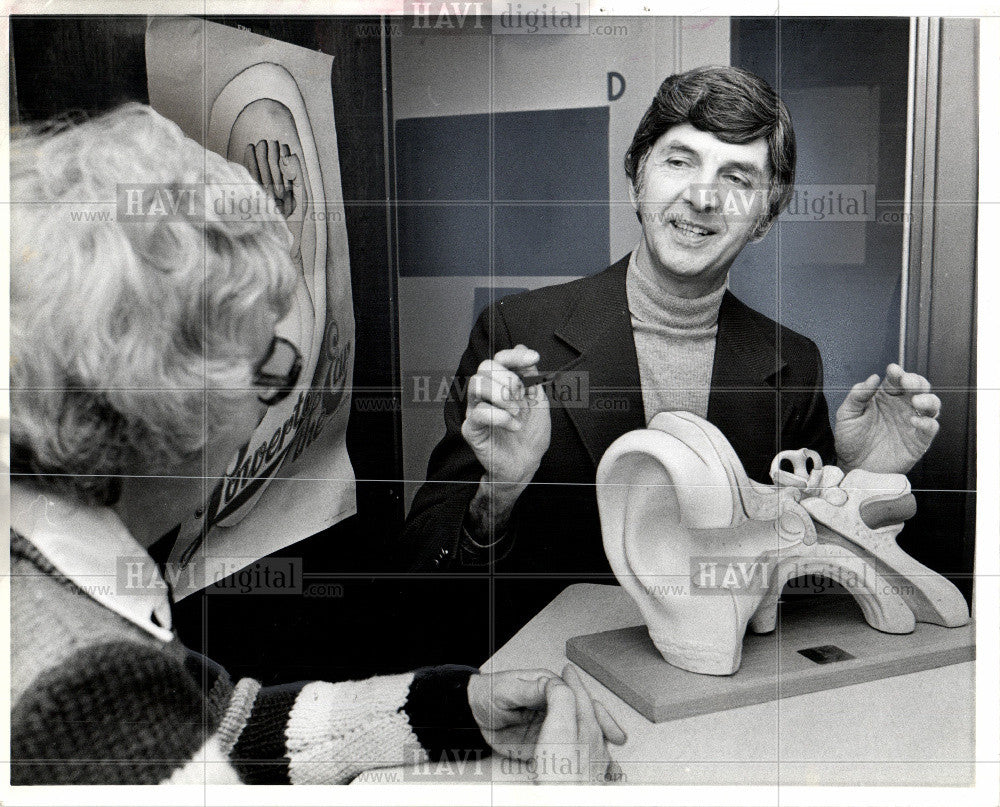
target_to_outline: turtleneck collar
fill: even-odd
[[[630,254],[626,283],[629,310],[634,323],[641,323],[645,326],[689,335],[714,334],[717,325],[719,309],[726,289],[725,285],[707,295],[693,299],[681,298],[666,291],[655,273],[641,268],[637,262],[637,249]]]

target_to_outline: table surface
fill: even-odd
[[[825,785],[968,786],[974,782],[974,662],[969,662],[697,716],[653,724],[585,672],[581,674],[592,695],[602,700],[630,737],[624,746],[611,748],[611,755],[621,766],[625,784],[726,785]],[[483,665],[482,672],[544,667],[559,672],[566,663],[565,644],[572,636],[642,624],[641,616],[628,594],[617,585],[579,584],[566,588]],[[511,771],[497,768],[503,762],[494,757],[474,779],[512,782]],[[447,780],[455,781],[455,771],[447,771]]]

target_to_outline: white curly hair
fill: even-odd
[[[30,474],[34,482],[95,503],[114,503],[122,475],[164,473],[194,456],[223,425],[237,398],[249,388],[255,356],[247,355],[264,312],[277,320],[289,309],[297,276],[289,255],[291,236],[280,213],[260,205],[262,190],[245,170],[186,138],[179,128],[146,105],[128,104],[100,117],[76,124],[53,124],[12,135],[11,152],[11,472]],[[176,215],[125,216],[120,204],[124,188],[140,190],[148,199],[160,192],[193,193],[198,202],[195,213],[187,196]],[[223,195],[234,201],[252,197],[257,213],[245,220],[214,215],[209,200]]]

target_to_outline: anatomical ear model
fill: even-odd
[[[869,626],[887,633],[912,633],[916,620],[954,628],[970,621],[964,596],[947,580],[907,555],[895,542],[905,520],[915,514],[915,502],[906,476],[854,470],[845,475],[837,466],[824,466],[814,451],[781,452],[771,466],[772,486],[751,481],[727,439],[710,422],[686,412],[664,412],[655,416],[647,429],[630,432],[612,443],[597,470],[597,494],[606,554],[617,578],[639,606],[655,646],[667,662],[693,672],[718,675],[733,674],[740,666],[742,641],[747,627],[760,634],[775,629],[778,599],[787,580],[804,575],[821,575],[843,585],[858,603]],[[790,461],[792,471],[781,468]]]

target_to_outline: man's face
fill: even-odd
[[[642,221],[643,237],[637,258],[642,267],[656,272],[671,293],[688,298],[703,296],[721,286],[733,261],[743,247],[753,236],[766,211],[769,176],[767,143],[764,137],[743,145],[728,143],[687,123],[670,128],[653,144],[640,170],[637,186],[630,194]]]

